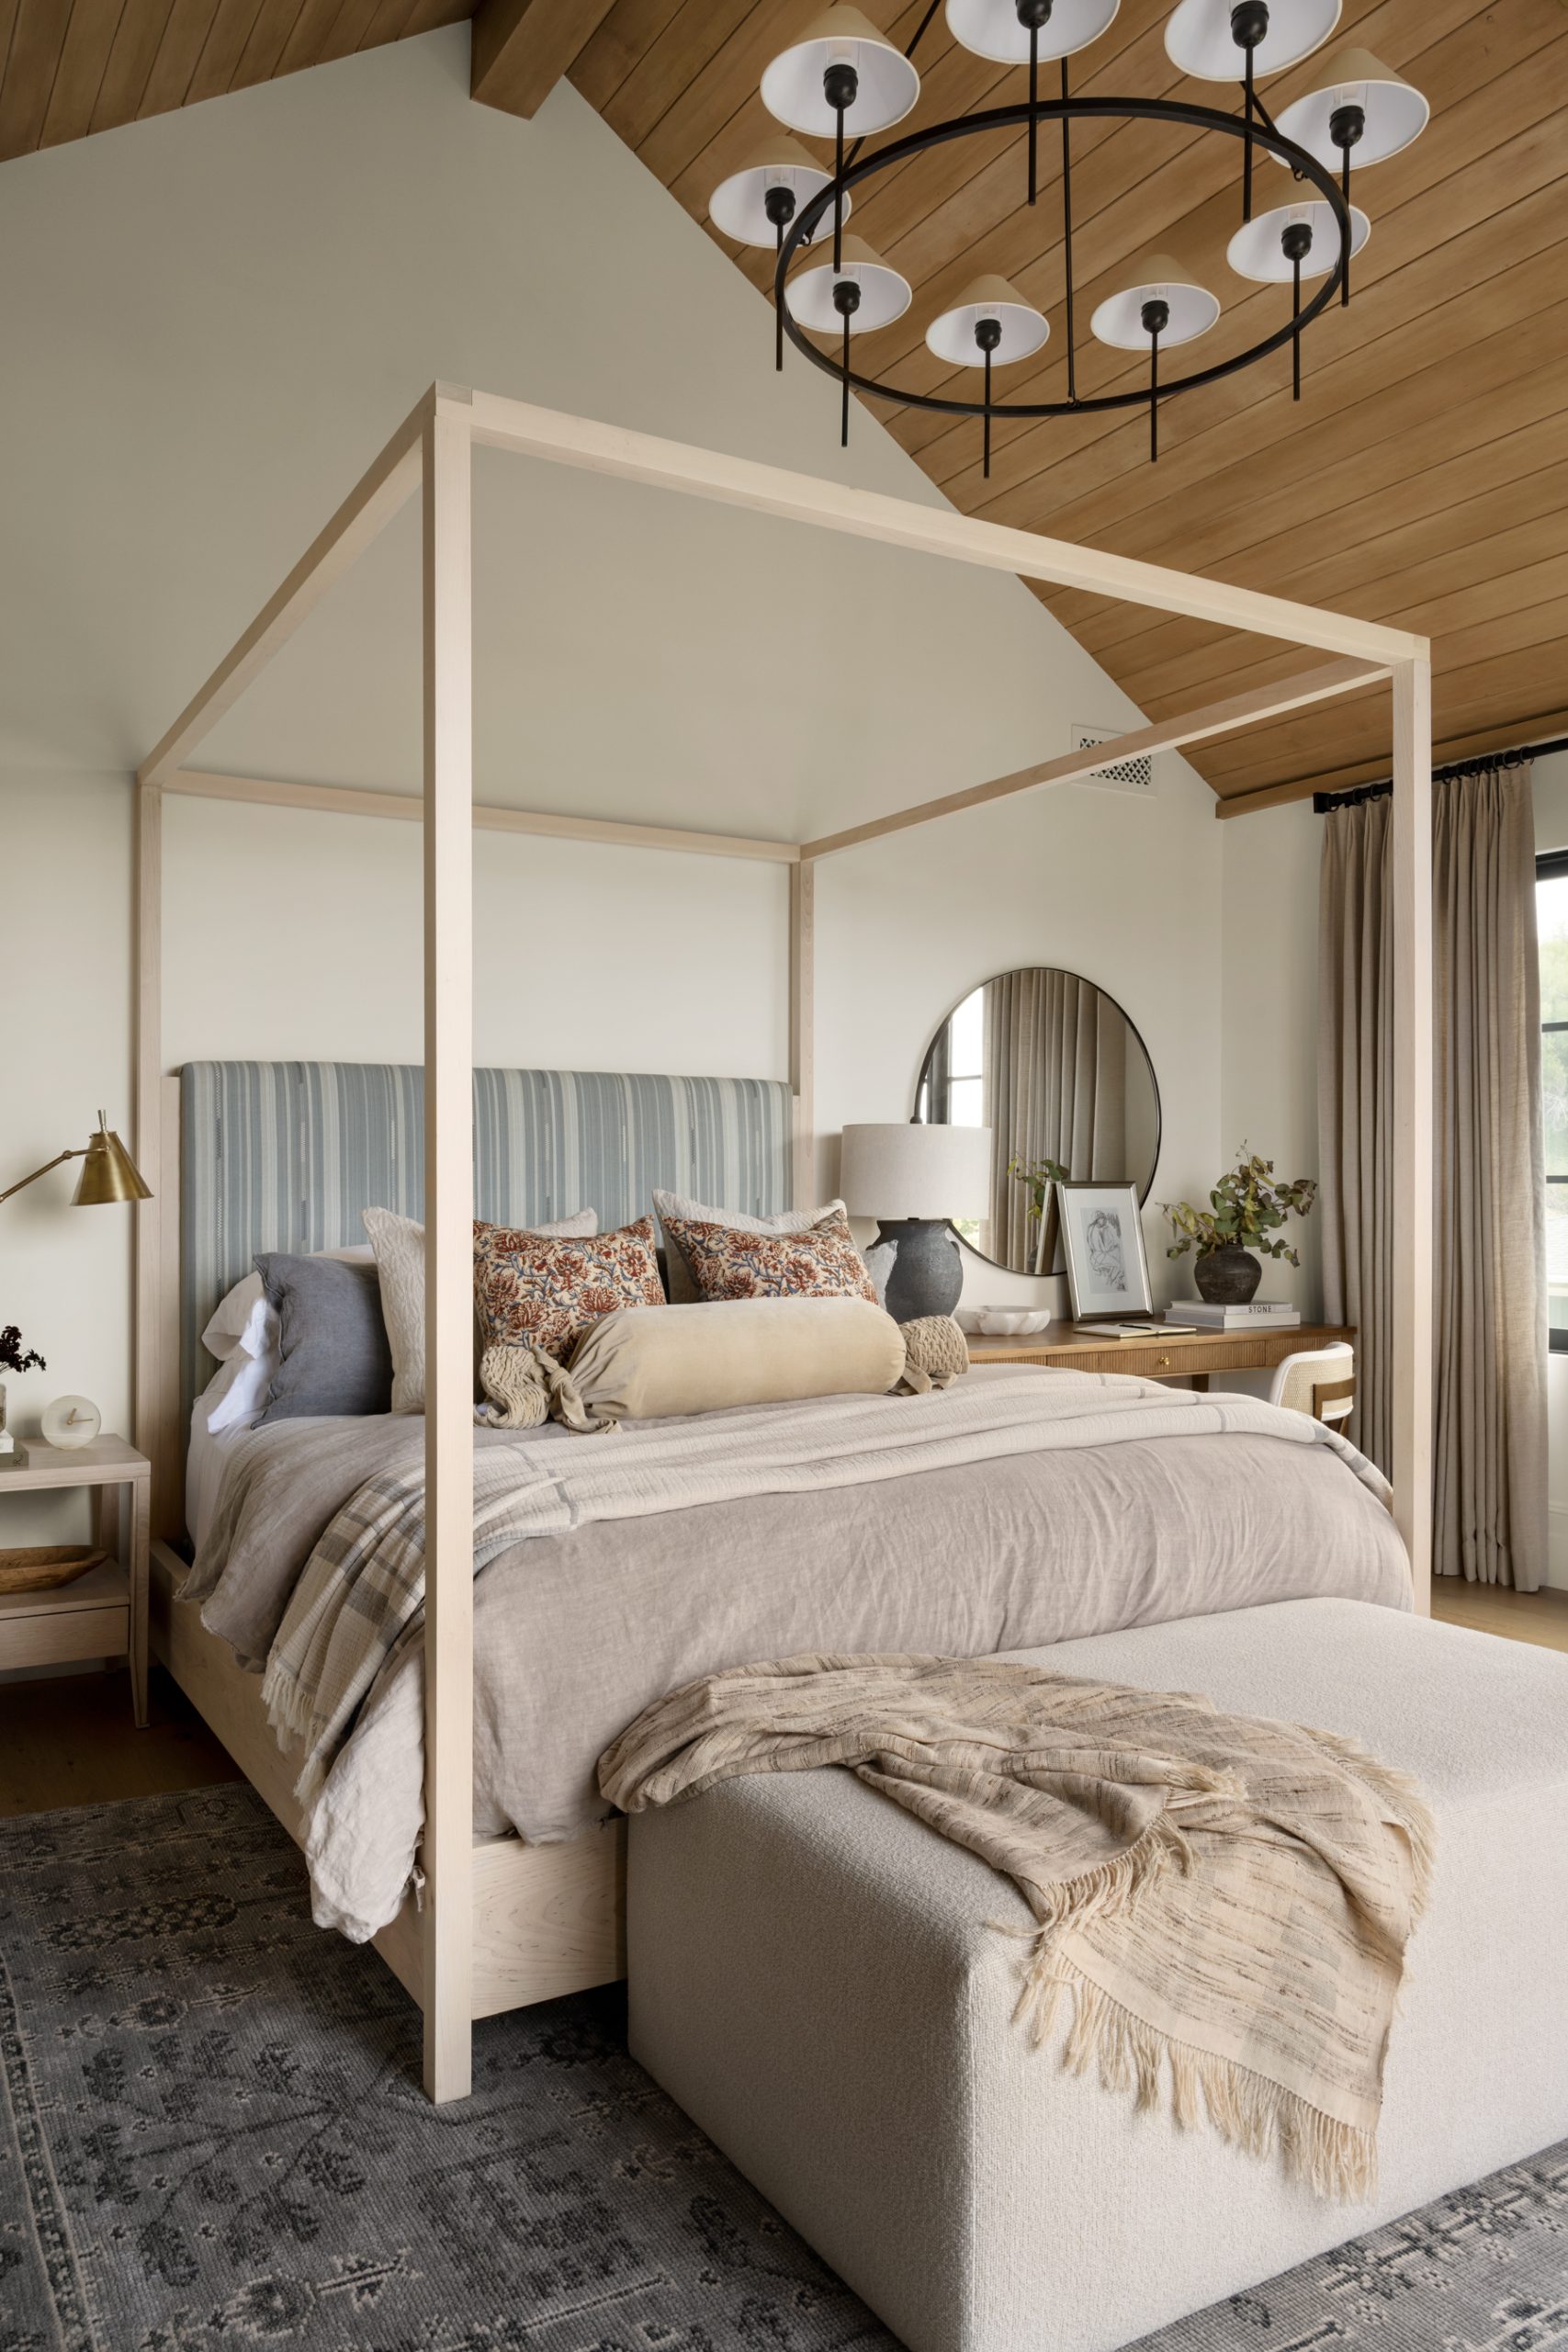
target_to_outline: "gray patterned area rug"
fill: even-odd
[[[418,2017],[378,1958],[310,1925],[296,1851],[248,1788],[228,1787],[0,1823],[0,2352],[229,2352],[249,2345],[330,2352],[897,2352],[888,2335],[626,2055],[615,1996],[592,1994],[487,2022],[477,2030],[475,2097],[434,2111],[418,2087]],[[1145,2352],[1532,2352],[1568,2344],[1568,2145],[1146,2340]]]

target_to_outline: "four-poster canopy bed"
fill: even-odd
[[[467,2095],[472,2019],[621,1973],[618,1823],[556,1845],[473,1836],[473,1334],[472,828],[479,827],[784,865],[788,873],[794,1190],[796,1204],[814,1199],[813,1023],[814,877],[818,861],[874,839],[1103,766],[1103,743],[814,840],[784,842],[472,804],[471,450],[486,446],[1300,644],[1325,659],[1293,676],[1124,735],[1114,757],[1190,745],[1384,678],[1391,682],[1395,817],[1395,1014],[1394,1519],[1410,1555],[1417,1609],[1427,1607],[1430,1473],[1431,1039],[1429,665],[1426,639],[1270,596],[487,394],[437,384],[422,400],[275,595],[141,767],[137,780],[137,1159],[155,1195],[137,1207],[136,1436],[154,1464],[155,1621],[169,1666],[279,1816],[299,1835],[293,1766],[275,1744],[257,1690],[230,1649],[173,1602],[186,1566],[171,1546],[181,1527],[181,1317],[178,1083],[163,1073],[159,944],[162,799],[170,792],[423,821],[424,878],[423,1195],[426,1317],[423,1890],[375,1940],[423,2009],[425,2087],[437,2101]],[[184,766],[223,714],[416,488],[423,495],[423,798],[212,775]]]

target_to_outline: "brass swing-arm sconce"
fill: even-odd
[[[100,1109],[98,1125],[85,1147],[69,1148],[0,1194],[0,1204],[71,1159],[83,1158],[85,1161],[73,1200],[72,1205],[95,1205],[116,1202],[145,1200],[153,1197],[117,1134],[107,1129],[105,1113]]]

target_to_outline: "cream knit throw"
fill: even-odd
[[[1168,2066],[1171,2111],[1184,2127],[1206,2114],[1220,2136],[1259,2156],[1272,2148],[1322,2196],[1371,2195],[1384,2058],[1409,1937],[1424,1905],[1431,1865],[1432,1819],[1417,1786],[1337,1735],[1219,1713],[1204,1698],[1105,1685],[1002,1661],[902,1657],[800,1657],[705,1677],[647,1708],[600,1759],[601,1792],[627,1813],[688,1797],[735,1775],[841,1765],[1012,1879],[1035,1916],[1016,2013],[1043,2042],[1066,1987],[1074,2007],[1062,2057],[1076,2073],[1096,2064],[1107,2089],[1135,2089],[1140,2109],[1157,2104]]]

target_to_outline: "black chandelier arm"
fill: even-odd
[[[837,354],[829,357],[814,345],[791,313],[784,297],[790,266],[841,196],[888,168],[957,139],[1028,127],[1029,122],[1145,119],[1218,133],[1262,147],[1313,187],[1327,206],[1340,233],[1339,254],[1308,304],[1293,318],[1234,357],[1159,382],[1159,404],[1238,372],[1298,338],[1337,295],[1348,272],[1351,220],[1335,172],[1275,129],[1186,101],[1071,96],[1012,104],[943,121],[905,136],[846,168],[795,214],[779,249],[773,292],[786,336],[811,364],[857,392],[893,405],[978,419],[987,413],[984,401],[909,390],[844,369]],[[995,403],[988,412],[993,418],[1034,420],[1148,406],[1147,384],[1125,391],[1070,396],[1066,401]]]

